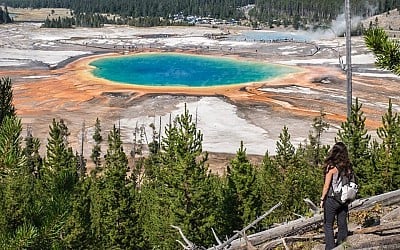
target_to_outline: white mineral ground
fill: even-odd
[[[345,55],[345,40],[329,34],[308,33],[303,35],[312,40],[308,42],[283,41],[279,42],[239,41],[207,38],[205,34],[219,34],[228,31],[231,35],[245,32],[246,28],[226,27],[222,30],[205,27],[173,27],[139,28],[123,26],[108,26],[98,29],[83,28],[67,29],[44,29],[34,23],[18,23],[0,26],[0,76],[10,76],[14,84],[14,102],[25,129],[31,126],[34,136],[39,137],[45,146],[49,128],[53,118],[65,120],[71,132],[70,143],[79,152],[82,124],[85,123],[85,154],[88,159],[93,143],[92,136],[93,126],[97,117],[101,120],[104,139],[113,125],[120,126],[124,142],[133,141],[133,131],[136,126],[145,126],[147,139],[151,139],[152,134],[149,124],[153,123],[163,131],[170,119],[183,112],[185,102],[203,134],[203,150],[215,153],[235,153],[243,141],[248,154],[263,156],[267,151],[274,155],[277,141],[284,125],[288,128],[293,144],[303,143],[307,139],[314,118],[324,111],[331,127],[323,136],[323,143],[332,143],[339,127],[346,117],[346,75],[339,63],[340,55]],[[157,88],[119,84],[94,77],[90,72],[89,62],[99,57],[148,52],[167,52],[171,51],[215,56],[280,64],[299,68],[299,72],[267,81],[226,87],[198,88]],[[374,65],[374,57],[365,47],[362,37],[352,37],[353,97],[358,97],[363,106],[367,126],[373,136],[377,127],[381,125],[381,117],[386,112],[389,98],[393,99],[394,111],[399,112],[400,93],[399,78],[389,72],[377,69]],[[131,151],[131,145],[126,144],[125,152]],[[345,56],[340,58],[346,63]]]

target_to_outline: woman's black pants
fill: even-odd
[[[335,248],[334,231],[333,229],[335,217],[337,217],[338,232],[337,237],[337,246],[341,243],[346,240],[348,233],[347,220],[348,208],[348,204],[342,205],[332,197],[328,197],[324,203],[324,223],[325,241],[326,245],[325,249],[328,250]]]

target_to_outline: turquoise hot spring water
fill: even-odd
[[[294,68],[259,62],[248,61],[219,57],[203,56],[174,53],[146,53],[127,56],[113,57],[104,58],[93,61],[89,64],[95,67],[92,73],[97,77],[121,83],[148,86],[171,86],[194,87],[209,87],[227,85],[241,84],[264,81],[280,76],[295,72]]]

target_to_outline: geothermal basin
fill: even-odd
[[[96,68],[92,71],[95,76],[117,82],[137,85],[152,86],[175,86],[198,87],[210,87],[224,85],[243,84],[245,83],[267,81],[273,78],[296,72],[295,68],[286,66],[270,64],[259,62],[208,56],[204,56],[176,53],[146,53],[127,56],[111,57],[95,60],[89,64]]]

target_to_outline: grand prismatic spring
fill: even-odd
[[[90,63],[96,68],[92,71],[95,76],[117,82],[130,84],[152,86],[175,86],[198,87],[210,87],[214,86],[238,84],[263,81],[279,76],[294,72],[294,68],[257,62],[242,61],[226,58],[221,58],[205,56],[200,56],[172,53],[140,54],[131,56],[111,57],[100,59]]]

